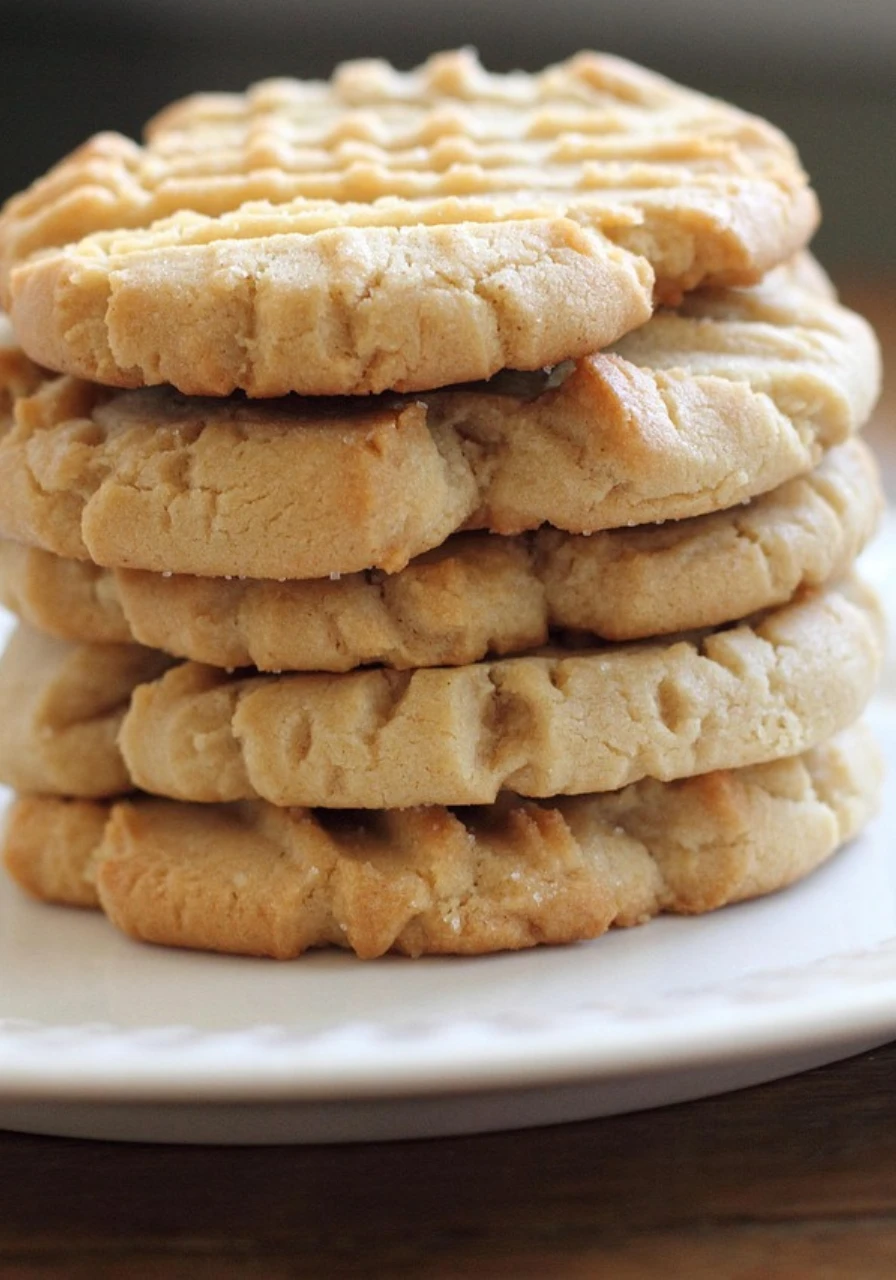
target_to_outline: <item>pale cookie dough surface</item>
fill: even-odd
[[[474,954],[592,938],[612,927],[638,924],[663,911],[699,913],[780,889],[806,875],[860,829],[877,807],[883,763],[868,733],[858,725],[800,757],[669,783],[642,780],[619,792],[534,803],[507,796],[494,808],[449,810],[434,808],[349,816],[255,804],[206,807],[140,799],[114,806],[27,796],[14,805],[2,850],[7,868],[20,885],[39,899],[81,905],[101,905],[113,923],[137,939],[175,946],[289,959],[312,947],[335,944],[368,959],[388,952]]]
[[[132,644],[136,642],[134,633],[123,612],[121,594],[114,571],[99,568],[89,561],[68,559],[22,544],[0,539],[0,603],[31,627],[62,640],[98,644]],[[157,575],[162,583],[172,582]]]
[[[19,346],[7,317],[0,312],[0,431],[7,430],[15,401],[36,391],[47,376],[25,356]]]
[[[24,890],[40,900],[69,906],[98,907],[98,902],[92,864],[101,842],[111,808],[107,802],[40,795],[29,795],[17,798],[6,817],[3,841],[3,858],[7,871]]]
[[[98,797],[121,794],[131,789],[129,776],[115,744],[128,701],[137,683],[158,677],[171,662],[167,656],[136,645],[78,645],[67,643],[19,625],[0,660],[0,781],[14,789],[84,797]]]
[[[0,283],[26,352],[52,368],[120,387],[169,383],[190,395],[346,394],[425,389],[490,376],[503,367],[534,369],[601,348],[648,319],[653,294],[670,301],[698,285],[748,283],[804,246],[817,224],[817,204],[791,143],[767,123],[615,58],[585,53],[533,76],[487,74],[468,50],[437,55],[410,74],[371,61],[344,64],[328,82],[265,81],[241,95],[199,95],[164,112],[150,125],[144,147],[111,133],[90,140],[6,206],[0,219]]]
[[[804,262],[750,289],[690,298],[686,315],[660,313],[618,353],[593,354],[548,380],[507,378],[497,385],[458,388],[412,399],[266,402],[189,400],[163,388],[114,393],[73,379],[54,379],[16,405],[15,422],[0,440],[0,534],[66,557],[88,559],[104,566],[215,577],[304,579],[377,568],[392,574],[460,529],[486,529],[509,536],[548,524],[573,534],[686,517],[730,508],[812,469],[825,449],[842,442],[866,421],[879,387],[879,355],[866,322],[833,302]]]
[[[845,573],[876,527],[882,500],[874,459],[864,445],[854,440],[831,451],[813,473],[791,481],[745,507],[668,524],[574,536],[544,529],[530,539],[477,534],[456,535],[391,577],[378,572],[285,583],[111,570],[0,539],[0,602],[30,624],[65,639],[102,643],[135,642],[224,669],[253,666],[262,671],[343,671],[374,663],[400,669],[464,664],[545,644],[551,631],[570,630],[612,640],[635,639],[723,624],[789,600],[802,587],[816,587]]]
[[[873,690],[883,657],[880,605],[865,587],[852,583],[814,594],[743,625],[686,639],[499,660],[460,667],[398,672],[376,669],[344,674],[235,677],[210,667],[187,663],[136,689],[118,739],[131,777],[139,789],[175,799],[206,802],[262,798],[274,804],[383,809],[418,805],[492,803],[501,789],[538,797],[616,789],[645,776],[666,780],[800,753],[857,719]]]

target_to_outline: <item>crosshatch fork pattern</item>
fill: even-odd
[[[638,206],[698,212],[710,221],[717,201],[745,205],[766,187],[785,204],[805,194],[805,180],[788,141],[767,123],[606,55],[581,55],[532,77],[486,73],[468,50],[436,56],[415,72],[401,73],[376,60],[344,64],[329,82],[267,81],[238,94],[198,94],[165,110],[147,127],[145,148],[115,134],[98,135],[9,205],[2,236],[6,266],[33,250],[70,241],[91,231],[140,227],[185,210],[216,218],[258,201],[278,208],[249,208],[244,234],[259,234],[265,226],[309,232],[333,225],[390,225],[512,219],[552,212],[593,224],[638,253]],[[226,224],[203,230],[210,237],[239,233]],[[170,226],[197,235],[201,226],[188,220]]]

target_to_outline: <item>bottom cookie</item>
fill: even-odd
[[[20,797],[11,810],[3,848],[6,866],[19,885],[39,899],[79,906],[101,906],[113,923],[135,938],[166,945],[286,959],[315,946],[337,945],[368,959],[392,951],[408,954],[476,954],[594,938],[611,927],[639,924],[660,912],[699,913],[777,890],[808,874],[861,828],[876,808],[882,775],[881,756],[861,724],[800,757],[668,783],[644,780],[617,792],[538,802],[505,797],[493,806],[452,810],[435,807],[376,813],[274,808],[265,802],[204,806],[141,797],[113,804],[35,796]]]

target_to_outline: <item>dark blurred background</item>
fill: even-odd
[[[235,0],[0,0],[0,95],[3,125],[0,140],[0,199],[23,186],[90,133],[106,127],[137,135],[143,120],[169,100],[195,89],[240,88],[252,80],[276,74],[325,76],[336,61],[376,53],[408,67],[436,48],[472,43],[492,69],[534,68],[584,47],[611,50],[643,62],[671,76],[766,115],[793,136],[821,194],[826,220],[815,247],[833,269],[869,273],[896,260],[896,0],[563,0]]]

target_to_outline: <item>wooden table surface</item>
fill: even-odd
[[[0,1144],[0,1275],[9,1280],[121,1276],[134,1280],[183,1275],[200,1280],[245,1276],[276,1280],[298,1277],[493,1277],[580,1280],[591,1276],[702,1278],[896,1277],[896,1045],[848,1062],[788,1080],[697,1103],[585,1123],[507,1134],[367,1146],[247,1149],[128,1146],[5,1135]]]
[[[785,1280],[807,1277],[896,1278],[896,1043],[881,1050],[795,1078],[705,1101],[621,1117],[525,1132],[409,1143],[324,1148],[205,1148],[128,1146],[0,1134],[0,1276],[3,1280],[188,1277],[205,1280],[243,1276],[277,1280],[299,1277],[524,1277],[577,1280],[592,1276]],[[896,370],[896,289],[856,282],[844,295],[874,320]],[[869,434],[887,464],[896,501],[896,388],[891,384]]]

